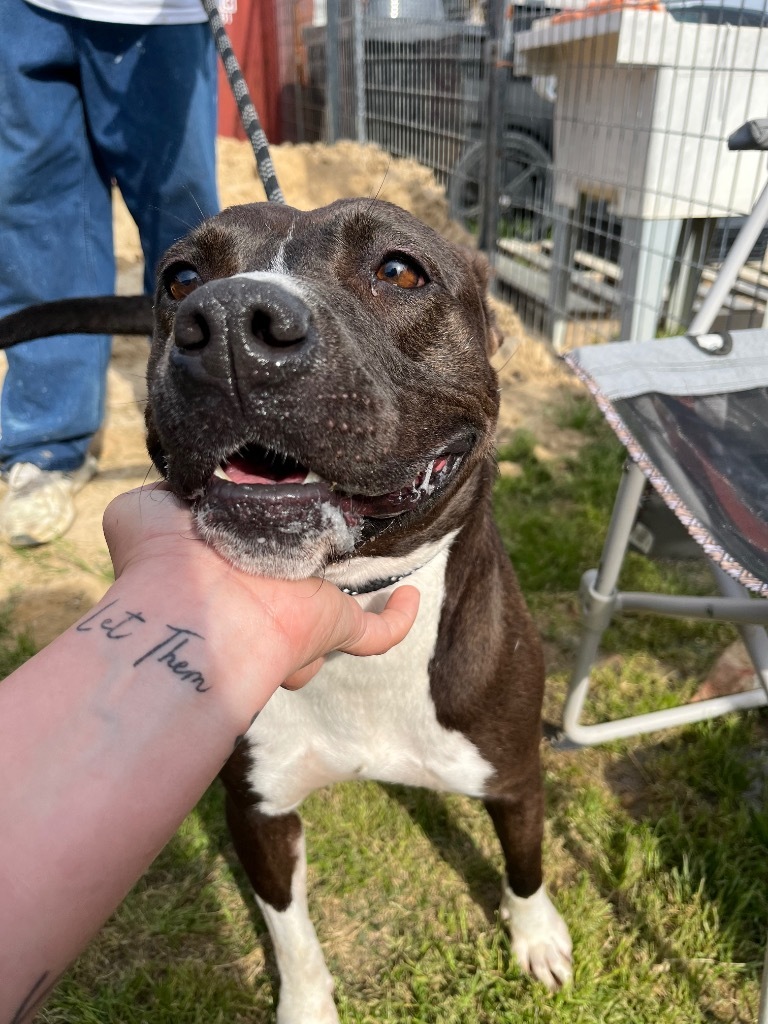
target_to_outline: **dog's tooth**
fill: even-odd
[[[429,487],[430,481],[436,460],[432,460],[426,469],[423,480],[420,485],[420,489],[428,493],[429,493]]]
[[[310,470],[307,474],[303,482],[304,484],[308,484],[312,483],[321,482],[321,477],[313,471]]]
[[[217,466],[214,471],[213,475],[220,478],[226,480],[230,480],[221,466]]]

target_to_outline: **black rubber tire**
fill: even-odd
[[[498,234],[523,238],[535,241],[545,237],[551,225],[551,195],[552,173],[551,155],[538,141],[522,132],[508,131],[503,134],[502,165],[500,169],[498,215],[500,224]],[[485,146],[481,140],[470,143],[452,170],[447,192],[452,217],[472,233],[479,227],[484,201]]]

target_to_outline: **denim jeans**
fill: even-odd
[[[215,176],[216,97],[216,57],[208,24],[137,26],[99,23],[50,13],[18,0],[0,0],[0,316],[37,301],[113,293],[115,281],[110,184],[115,180],[139,229],[145,260],[145,289],[153,291],[155,265],[167,247],[219,207]],[[73,335],[38,340],[7,350],[8,370],[0,402],[0,468],[6,470],[16,462],[31,462],[45,469],[73,470],[83,463],[91,440],[103,418],[110,338]]]

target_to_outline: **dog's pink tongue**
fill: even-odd
[[[306,475],[306,472],[287,471],[279,466],[273,466],[266,463],[259,463],[235,456],[226,464],[225,471],[227,476],[232,482],[240,484],[255,484],[266,485],[282,483],[302,483]]]

